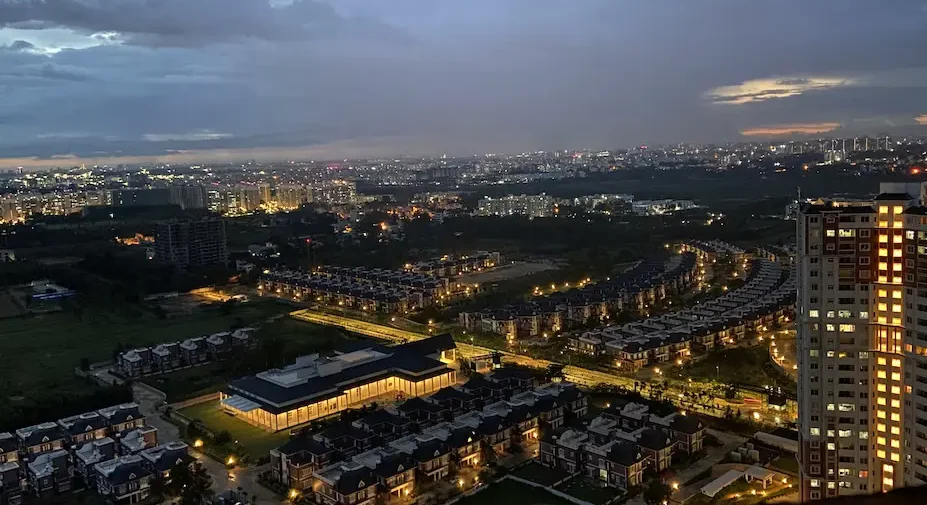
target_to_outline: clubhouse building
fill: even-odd
[[[456,362],[456,347],[450,333],[391,347],[367,342],[337,351],[331,356],[324,357],[317,354],[298,357],[295,363],[280,369],[274,369],[232,381],[220,395],[221,406],[227,412],[248,423],[269,431],[279,431],[332,415],[347,409],[374,401],[378,398],[407,398],[427,395],[457,383],[457,371],[450,366]]]

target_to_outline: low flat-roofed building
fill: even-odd
[[[456,359],[455,344],[449,334],[391,347],[374,344],[325,357],[316,354],[297,358],[296,363],[281,369],[275,369],[232,381],[225,392],[220,394],[220,402],[224,410],[249,423],[269,431],[279,431],[340,412],[354,405],[362,404],[384,395],[400,395],[411,397],[427,395],[457,382],[456,370],[450,367]]]

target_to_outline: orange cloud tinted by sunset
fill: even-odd
[[[923,114],[919,116],[914,118],[917,123],[923,125],[927,125],[927,114]]]
[[[759,136],[768,137],[788,135],[808,135],[824,133],[835,130],[842,125],[836,122],[822,122],[820,123],[803,123],[774,125],[751,128],[740,132],[745,136]]]

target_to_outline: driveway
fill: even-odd
[[[218,494],[228,490],[237,490],[239,487],[250,496],[257,496],[257,503],[261,505],[277,505],[288,502],[280,498],[257,482],[257,475],[269,468],[269,464],[259,467],[237,468],[228,471],[225,465],[214,460],[190,447],[190,454],[200,462],[212,479],[212,487]],[[161,402],[161,398],[141,387],[133,386],[135,401],[139,404],[141,412],[147,416],[147,422],[158,429],[159,444],[183,439],[177,426],[161,418],[157,408]]]

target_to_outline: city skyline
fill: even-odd
[[[689,5],[588,0],[576,2],[392,2],[389,9],[371,0],[352,0],[335,3],[242,1],[232,8],[213,0],[150,2],[99,1],[92,4],[64,0],[53,2],[0,2],[0,84],[7,99],[0,107],[0,166],[12,168],[108,163],[361,158],[384,156],[553,150],[573,146],[632,146],[644,143],[719,142],[799,136],[922,135],[927,116],[924,104],[927,60],[918,47],[918,30],[927,16],[927,8],[905,2],[775,2],[740,4],[718,1]]]

